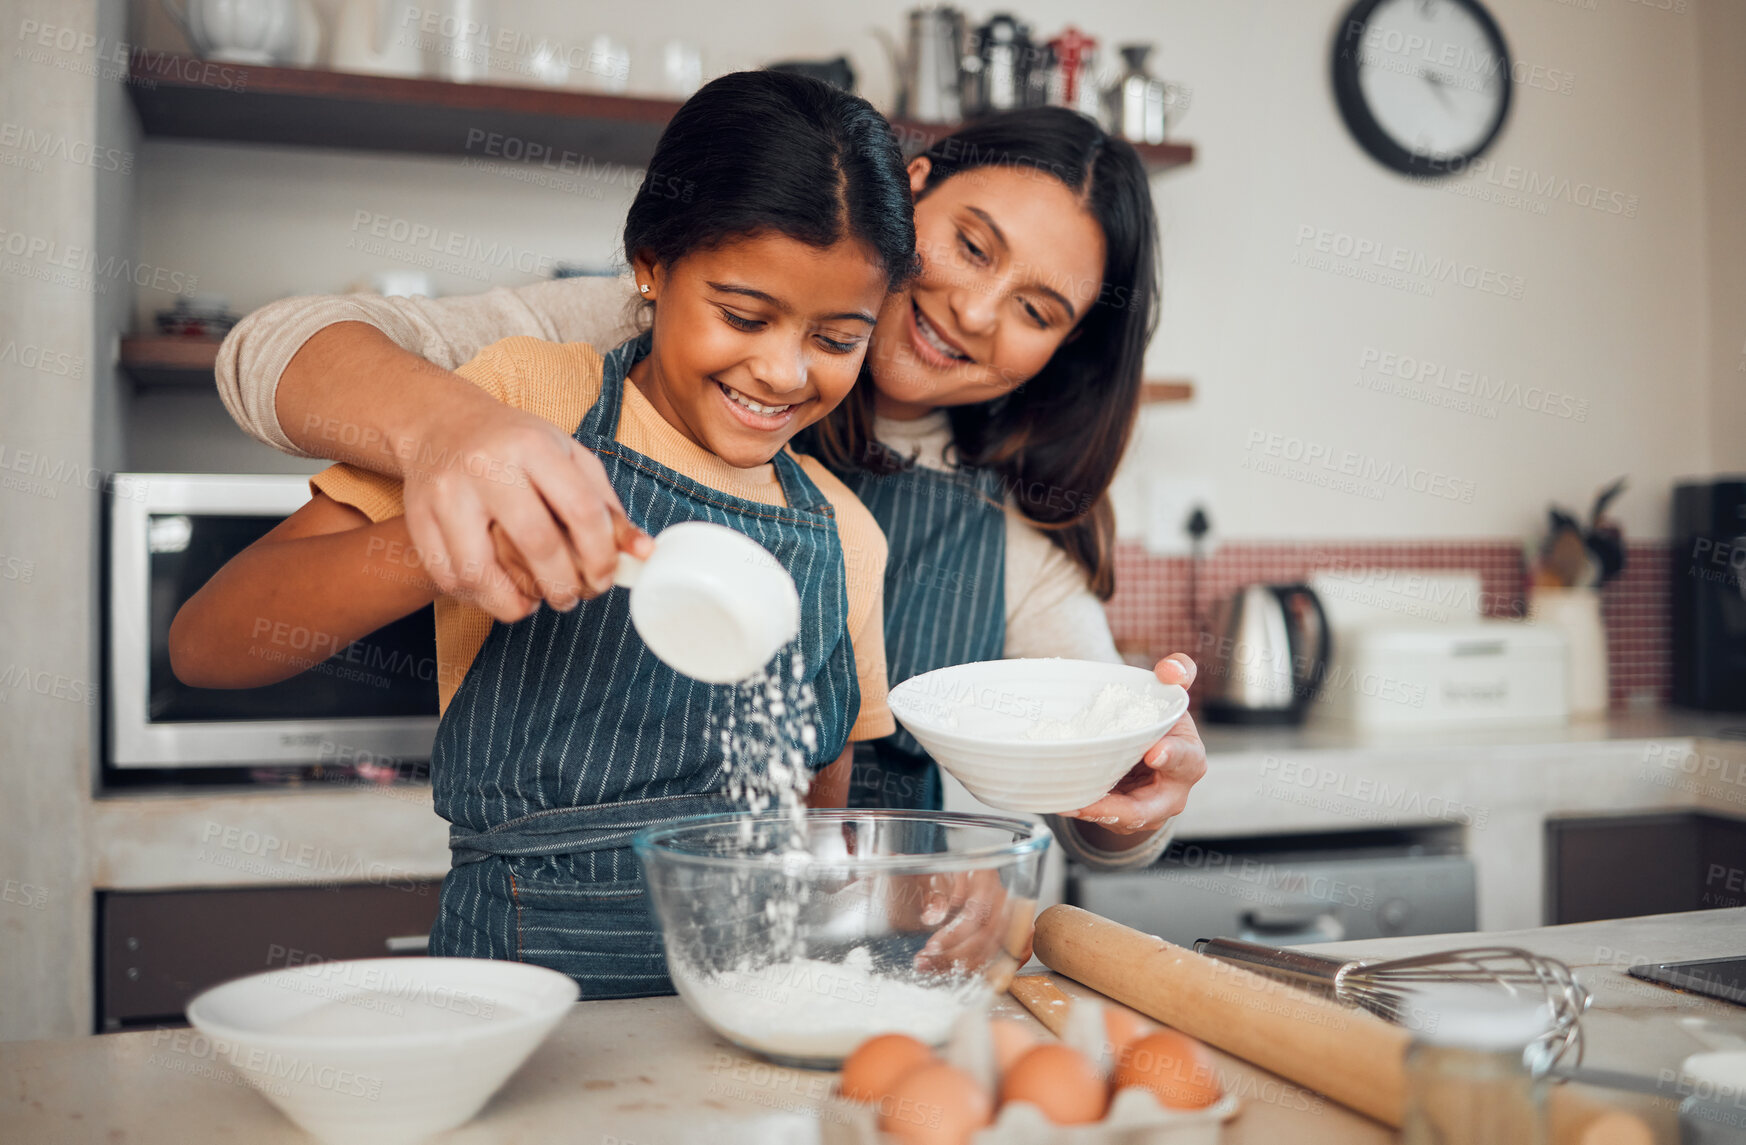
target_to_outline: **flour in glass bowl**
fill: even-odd
[[[754,969],[731,969],[703,976],[677,963],[670,968],[675,982],[704,1021],[742,1045],[770,1056],[791,1059],[841,1059],[874,1033],[903,1032],[933,1046],[944,1043],[957,1017],[967,1008],[986,1004],[991,988],[978,976],[934,981],[875,972],[867,948],[857,946],[841,963],[802,958],[773,962]]]
[[[1091,704],[1064,720],[1039,719],[1024,731],[1024,738],[1033,741],[1055,741],[1087,739],[1138,731],[1160,722],[1164,716],[1163,704],[1124,685],[1110,684],[1103,687]]]

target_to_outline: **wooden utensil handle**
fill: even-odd
[[[1072,1000],[1044,975],[1017,976],[1011,981],[1008,992],[1024,1006],[1052,1034],[1059,1038],[1063,1032]]]
[[[1654,1145],[1655,1135],[1645,1120],[1635,1112],[1622,1109],[1565,1085],[1551,1087],[1547,1097],[1546,1111],[1549,1139],[1553,1145]]]

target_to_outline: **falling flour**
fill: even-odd
[[[673,969],[675,983],[706,1022],[748,1047],[773,1056],[797,1059],[836,1059],[846,1056],[868,1037],[881,1032],[904,1032],[931,1046],[944,1043],[957,1016],[970,1006],[985,1003],[990,989],[978,976],[939,982],[874,973],[866,948],[856,947],[841,963],[801,958],[700,976],[677,964]]]
[[[1093,738],[1141,730],[1160,722],[1164,715],[1164,707],[1155,700],[1122,685],[1111,684],[1103,687],[1091,704],[1064,720],[1039,719],[1024,731],[1024,738],[1033,741],[1054,741]]]
[[[812,782],[807,760],[817,745],[816,697],[806,678],[804,660],[797,646],[786,659],[779,655],[771,667],[736,685],[728,712],[720,719],[719,738],[723,756],[724,792],[737,807],[753,814],[775,811],[790,824],[786,837],[777,837],[775,851],[794,875],[789,881],[792,893],[774,896],[760,876],[748,875],[740,886],[730,888],[731,901],[723,906],[744,914],[755,897],[762,900],[760,909],[769,927],[770,948],[786,953],[799,953],[798,916],[807,895],[807,882],[800,872],[810,856],[806,841],[806,795]],[[754,826],[750,818],[741,822],[741,839],[750,853],[754,846]],[[758,840],[760,850],[770,840]]]
[[[806,759],[817,745],[816,700],[811,684],[805,679],[803,658],[797,647],[788,659],[785,672],[781,657],[774,661],[775,669],[762,671],[737,685],[728,713],[720,719],[719,739],[723,755],[724,788],[731,801],[753,814],[773,810],[786,814],[799,829],[804,820],[805,798],[811,779]]]
[[[669,973],[694,1010],[708,1023],[737,1042],[769,1055],[794,1059],[840,1059],[875,1032],[902,1031],[931,1044],[942,1044],[965,1006],[985,1004],[990,990],[978,974],[943,979],[893,967],[875,968],[867,948],[855,947],[840,963],[810,957],[799,918],[812,896],[817,857],[808,844],[805,798],[811,781],[808,759],[817,751],[816,699],[798,650],[736,687],[728,710],[713,726],[723,755],[723,789],[738,808],[752,813],[777,812],[793,829],[761,836],[749,816],[740,824],[746,856],[761,858],[722,884],[722,917],[761,917],[764,928],[732,967],[702,969],[680,955],[669,959]]]

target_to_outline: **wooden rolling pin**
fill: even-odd
[[[1187,1034],[1323,1094],[1391,1126],[1401,1125],[1406,1089],[1403,1058],[1411,1039],[1407,1032],[1361,1011],[1349,1009],[1246,970],[1223,963],[1072,906],[1053,906],[1037,917],[1034,942],[1036,956],[1052,969]]]
[[[1051,906],[1036,919],[1035,955],[1052,969],[1172,1027],[1394,1127],[1402,1125],[1407,1087],[1403,1058],[1411,1040],[1409,1033],[1365,1012],[1347,1008],[1238,967],[1223,963],[1072,906]],[[1654,1136],[1636,1115],[1565,1093],[1561,1087],[1553,1091],[1551,1118],[1556,1145],[1649,1145]],[[1037,987],[1023,979],[1015,981],[1013,994],[1036,1014]],[[1066,1008],[1043,996],[1043,1007],[1063,1014]]]

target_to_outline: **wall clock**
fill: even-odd
[[[1369,154],[1392,170],[1416,177],[1435,177],[1458,172],[1487,149],[1500,133],[1511,103],[1512,64],[1498,23],[1477,0],[1357,0],[1340,22],[1334,42],[1332,77],[1337,104],[1348,129]]]

